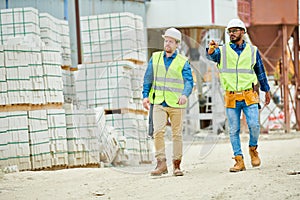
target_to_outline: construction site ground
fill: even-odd
[[[176,199],[185,200],[224,200],[228,199],[233,200],[248,199],[281,200],[285,199],[296,200],[300,199],[300,160],[300,132],[286,133],[261,134],[258,151],[263,164],[258,168],[252,168],[248,151],[248,134],[241,134],[245,163],[247,170],[239,173],[230,173],[228,168],[233,167],[232,152],[228,136],[224,135],[214,140],[200,133],[198,139],[192,141],[185,141],[182,168],[185,174],[181,177],[172,176],[172,166],[169,154],[168,161],[169,174],[158,177],[152,177],[148,174],[155,166],[155,164],[132,167],[127,166],[96,168],[78,168],[48,171],[27,171],[2,174],[0,180],[0,200],[51,200],[55,199],[64,200],[92,200],[97,199],[126,200],[152,200],[157,199],[172,200]],[[294,175],[288,174],[295,171]]]

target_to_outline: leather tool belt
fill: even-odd
[[[236,106],[236,101],[242,101],[244,100],[247,106],[254,104],[259,103],[259,97],[256,91],[254,91],[251,89],[246,89],[248,90],[240,91],[227,91],[226,90],[224,99],[225,103],[225,107],[228,108],[235,108]]]

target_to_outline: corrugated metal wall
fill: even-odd
[[[146,9],[144,1],[139,1],[105,0],[79,0],[80,10],[80,15],[82,16],[102,14],[106,13],[121,12],[130,12],[142,16],[145,20],[146,13]],[[59,19],[64,19],[64,6],[65,2],[71,3],[70,0],[0,0],[0,9],[5,9],[8,5],[8,8],[29,7],[33,7],[39,10],[39,12],[46,12],[50,14]],[[69,10],[69,13],[75,11]]]
[[[31,7],[38,9],[40,13],[42,12],[46,12],[59,19],[64,19],[64,0],[1,0],[0,3],[0,9],[5,9],[6,7],[10,8],[14,8]]]

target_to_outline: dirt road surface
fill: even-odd
[[[250,162],[247,145],[247,136],[243,136],[243,141],[242,145],[245,158],[245,162],[247,170],[239,173],[229,173],[229,168],[233,166],[234,162],[231,158],[232,154],[231,146],[227,138],[220,140],[215,144],[199,140],[185,146],[182,168],[186,174],[182,177],[176,177],[172,176],[172,166],[169,161],[169,174],[159,177],[153,177],[149,176],[149,172],[154,168],[154,164],[138,167],[80,168],[51,171],[29,171],[4,174],[0,180],[0,200],[54,200],[92,200],[96,199],[127,200],[156,200],[160,199],[169,200],[193,200],[197,199],[204,200],[223,200],[248,199],[281,200],[287,199],[292,200],[300,200],[300,174],[294,175],[288,175],[287,172],[300,171],[300,133],[296,134],[285,134],[275,137],[261,135],[258,151],[262,161],[261,167],[257,168],[252,168]]]

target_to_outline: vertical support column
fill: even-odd
[[[78,69],[78,58],[77,47],[77,43],[76,24],[75,9],[75,0],[72,0],[68,1],[68,10],[72,12],[68,12],[68,20],[70,35],[71,54],[71,59],[72,63],[71,70],[74,71]]]
[[[293,33],[294,44],[294,63],[295,81],[295,89],[296,87],[295,96],[295,113],[297,125],[296,127],[299,132],[300,128],[300,81],[299,62],[299,26],[296,26]]]
[[[287,25],[283,24],[282,27],[282,31],[283,35],[282,40],[282,52],[283,76],[283,81],[284,99],[284,108],[285,126],[285,130],[288,134],[290,131],[290,122],[289,103],[289,89],[288,85],[289,83],[288,76],[289,68],[287,60]]]
[[[64,20],[68,21],[68,0],[64,0]]]
[[[211,0],[211,9],[212,17],[211,15],[212,19],[212,24],[215,24],[215,7],[214,0]]]
[[[77,47],[78,64],[82,64],[82,60],[81,45],[81,40],[80,23],[80,19],[79,4],[79,0],[75,0],[75,11],[76,25]]]

